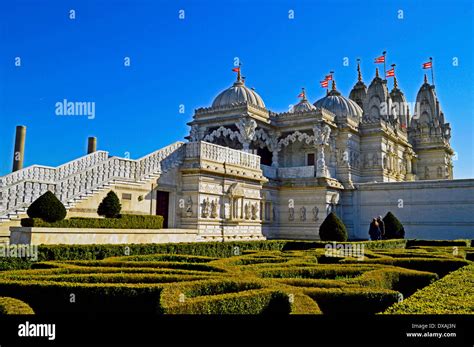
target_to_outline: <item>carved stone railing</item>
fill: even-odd
[[[185,154],[186,158],[200,158],[201,160],[205,160],[245,167],[252,169],[260,169],[260,156],[229,148],[201,141],[202,142],[191,142],[186,145],[186,152]]]
[[[96,152],[68,163],[57,168],[35,166],[24,169],[22,173],[13,173],[0,178],[0,216],[5,216],[27,206],[48,190],[52,191],[66,205],[81,196],[92,193],[94,189],[114,180],[132,181],[136,182],[147,178],[155,174],[159,174],[178,164],[183,159],[183,142],[177,142],[137,160],[115,157],[109,157],[107,152],[102,151]]]

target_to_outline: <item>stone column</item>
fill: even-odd
[[[329,177],[329,174],[325,159],[325,155],[324,151],[325,147],[329,144],[329,140],[331,131],[330,127],[328,125],[324,125],[320,124],[322,125],[317,125],[313,127],[314,139],[314,144],[317,150],[317,163],[316,176],[317,178],[324,177]]]
[[[317,165],[316,176],[317,178],[322,177],[328,177],[328,171],[327,166],[325,160],[324,145],[320,144],[322,145],[317,145]]]
[[[95,137],[89,137],[88,140],[88,145],[87,154],[90,154],[96,151],[97,149],[97,138]]]
[[[278,163],[278,158],[279,158],[278,154],[278,150],[274,150],[272,153],[272,165],[270,166],[277,168],[278,168],[279,164]]]
[[[17,126],[16,129],[16,133],[14,149],[13,160],[13,166],[12,171],[17,171],[22,169],[23,167],[24,154],[26,134],[26,127],[24,126]]]

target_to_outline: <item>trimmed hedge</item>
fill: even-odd
[[[14,298],[8,297],[0,297],[0,316],[5,315],[30,315],[35,314],[33,310],[29,305],[22,301]]]
[[[420,240],[415,239],[411,240],[407,240],[407,248],[415,246],[433,246],[437,247],[446,246],[455,246],[470,247],[471,245],[471,240]]]
[[[388,265],[421,271],[433,272],[442,277],[449,273],[469,264],[470,262],[465,260],[452,258],[454,259],[415,258],[387,258],[372,259],[363,261],[364,264],[375,264]],[[351,264],[358,261],[348,259],[344,259],[341,263],[346,263]]]
[[[96,218],[74,217],[52,223],[46,222],[38,218],[25,218],[21,220],[21,225],[24,227],[36,227],[59,228],[88,228],[101,229],[105,228],[116,229],[162,229],[163,225],[163,217],[154,215],[128,215],[124,214],[116,218]]]
[[[392,306],[383,313],[387,314],[422,314],[426,315],[433,314],[474,314],[474,263],[453,272],[440,280],[420,290],[410,297],[402,302]]]
[[[426,286],[439,279],[438,275],[430,272],[426,272],[411,270],[400,268],[383,267],[383,268],[372,271],[368,271],[357,278],[356,279],[347,281],[347,283],[353,283],[358,285],[389,289],[401,292],[406,298],[418,290]]]
[[[398,248],[405,249],[407,240],[401,239],[393,239],[391,240],[368,241],[346,242],[337,242],[337,244],[351,244],[364,246],[364,249],[372,250],[379,249],[394,249]],[[318,248],[323,248],[327,245],[333,243],[330,241],[288,241],[285,245],[282,250],[284,251],[295,250],[306,250]]]
[[[35,200],[27,209],[27,213],[30,218],[38,218],[50,223],[60,221],[66,217],[67,213],[65,206],[61,202],[51,191],[47,191]]]
[[[118,197],[115,193],[115,192],[111,190],[107,194],[103,199],[99,205],[97,211],[98,215],[100,216],[104,216],[108,218],[119,218],[122,205],[121,207],[120,201]]]
[[[319,235],[321,240],[326,241],[332,241],[345,242],[348,238],[348,234],[345,226],[342,221],[335,213],[331,212],[325,219],[322,223],[319,229]]]
[[[280,314],[361,313],[372,314],[384,310],[397,301],[428,285],[437,278],[470,262],[455,257],[450,247],[418,246],[409,250],[395,249],[389,251],[383,248],[364,250],[364,259],[346,258],[335,258],[336,264],[320,264],[326,251],[322,248],[282,251],[292,241],[250,241],[243,242],[136,245],[111,245],[39,246],[39,262],[32,263],[33,270],[0,271],[0,296],[15,297],[28,303],[37,313],[82,312],[96,313],[107,312],[210,314]],[[401,245],[396,241],[363,242],[377,246]],[[458,247],[464,251],[468,247]],[[72,294],[76,302],[71,302]]]
[[[383,237],[386,239],[403,239],[405,236],[405,232],[404,228],[402,224],[396,217],[393,213],[389,211],[383,219],[383,220],[385,227],[385,234]]]
[[[216,295],[201,297],[185,300],[181,303],[166,307],[165,313],[172,314],[263,314],[268,315],[281,314],[288,315],[291,311],[291,306],[288,296],[284,293],[270,289],[260,289],[258,290],[252,290],[236,293]]]
[[[18,298],[31,306],[36,314],[64,313],[70,314],[79,312],[88,313],[118,312],[122,314],[127,312],[140,313],[163,313],[158,301],[164,284],[102,284],[55,282],[42,282],[2,280],[0,284],[0,295]]]
[[[324,314],[345,314],[349,313],[366,314],[372,314],[380,312],[397,302],[402,298],[402,294],[396,291],[384,289],[372,288],[351,288],[346,287],[342,288],[314,288],[304,290],[304,293],[316,301]]]

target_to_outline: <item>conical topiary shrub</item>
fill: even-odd
[[[335,213],[331,212],[326,218],[321,225],[319,231],[320,239],[324,241],[338,241],[342,242],[347,241],[348,237],[346,228],[343,222],[339,219]]]
[[[47,222],[54,222],[62,220],[66,217],[67,212],[66,209],[59,199],[50,191],[47,191],[32,203],[27,210],[27,213],[30,218],[40,218]]]
[[[390,212],[389,211],[383,219],[385,226],[385,239],[403,239],[405,236],[405,231],[403,226],[399,220],[395,217],[395,215]]]
[[[121,206],[120,201],[115,192],[111,191],[107,194],[99,205],[97,211],[98,215],[107,217],[108,218],[117,218],[120,216]]]

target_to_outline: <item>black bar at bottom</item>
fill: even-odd
[[[151,343],[157,345],[188,344],[248,345],[253,344],[283,344],[292,346],[300,344],[342,344],[415,345],[421,344],[473,345],[474,315],[430,316],[409,315],[393,316],[382,315],[376,316],[367,316],[358,314],[335,316],[290,316],[286,317],[250,316],[152,316],[122,313],[124,314],[92,316],[82,315],[60,316],[0,316],[0,345],[3,347],[11,345],[23,345],[88,344],[119,344],[124,343],[136,345]],[[31,324],[55,324],[55,333],[54,340],[49,340],[47,336],[39,337],[19,337],[19,326],[27,322],[31,330]]]

